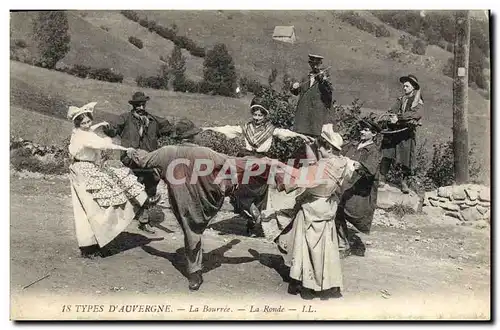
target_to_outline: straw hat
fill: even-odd
[[[341,150],[341,148],[343,144],[343,140],[340,134],[336,132],[334,132],[333,128],[333,124],[327,124],[323,125],[322,130],[321,137],[325,140],[336,149]]]
[[[81,107],[69,106],[67,117],[69,120],[73,121],[75,118],[84,113],[93,113],[94,108],[97,103],[98,102],[91,102]]]

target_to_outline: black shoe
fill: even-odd
[[[151,234],[155,234],[156,232],[153,228],[149,223],[140,223],[138,227],[139,229],[143,231]]]
[[[203,278],[200,270],[196,272],[190,274],[188,279],[189,281],[189,290],[194,291],[200,290],[199,289],[200,287],[203,282]]]
[[[98,245],[92,245],[90,246],[80,247],[81,256],[84,258],[91,259],[95,259],[103,256]]]
[[[305,300],[313,300],[315,297],[316,299],[316,294],[314,291],[314,290],[306,288],[301,288],[300,293],[301,298]]]
[[[341,298],[342,296],[341,291],[340,293],[340,288],[336,287],[330,289],[319,292],[320,300],[328,300],[332,298],[334,299],[337,298]]]
[[[291,279],[287,291],[289,294],[296,295],[300,293],[302,288],[301,282],[293,279]]]

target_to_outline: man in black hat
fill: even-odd
[[[416,150],[416,127],[420,125],[419,121],[422,116],[423,101],[420,84],[414,75],[410,74],[399,79],[403,89],[403,95],[399,97],[394,105],[389,111],[391,115],[389,124],[395,133],[388,132],[384,134],[381,148],[383,157],[380,166],[380,186],[385,187],[386,177],[393,163],[398,163],[402,165],[401,191],[406,194],[409,193],[408,178],[413,174],[415,162]]]
[[[298,95],[299,97],[295,114],[294,125],[294,131],[309,136],[316,138],[320,136],[322,131],[323,125],[327,123],[328,115],[332,105],[332,85],[328,78],[325,70],[320,68],[324,57],[319,55],[309,54],[309,64],[311,69],[310,73],[299,82],[295,82],[292,86],[290,91],[294,95]],[[311,154],[316,154],[316,151],[311,149],[309,145],[306,146],[308,158]]]
[[[172,127],[169,121],[153,115],[146,111],[146,103],[151,98],[142,92],[138,91],[133,94],[132,98],[129,102],[132,106],[132,110],[119,116],[117,122],[109,125],[103,129],[105,134],[111,137],[120,136],[121,140],[121,145],[128,148],[140,149],[148,151],[152,151],[158,148],[158,137],[171,133]],[[123,164],[132,169],[134,173],[145,186],[146,193],[148,194],[148,205],[153,205],[161,198],[157,193],[157,185],[160,180],[157,169],[142,169],[123,152],[120,157]],[[141,217],[139,220],[139,229],[149,233],[155,233],[149,222],[149,217]]]

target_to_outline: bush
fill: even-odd
[[[141,18],[138,23],[142,26],[146,28],[148,28],[149,22],[147,19],[143,18]]]
[[[377,37],[390,37],[390,31],[382,24],[375,24],[360,16],[356,12],[348,11],[343,13],[340,17],[342,21],[346,22],[354,26],[363,31],[367,32],[376,36]]]
[[[33,23],[33,36],[39,56],[36,65],[53,70],[56,66],[57,62],[66,56],[70,49],[70,44],[69,25],[66,12],[62,11],[40,11]]]
[[[123,15],[127,18],[133,21],[138,22],[140,19],[140,17],[138,13],[132,10],[122,10],[121,13]]]
[[[10,151],[10,161],[12,168],[18,171],[27,170],[25,171],[36,172],[46,174],[54,174],[59,175],[68,173],[68,163],[62,155],[54,155],[50,154],[42,156],[34,153],[29,149],[25,148],[15,149]]]
[[[108,68],[94,68],[90,70],[88,77],[91,79],[102,80],[100,81],[115,82],[122,83],[123,79],[124,78],[122,74],[113,72],[114,71]]]
[[[156,25],[154,31],[155,32],[160,36],[164,38],[173,42],[176,37],[176,33],[172,30],[168,28],[164,27],[160,25]]]
[[[259,82],[259,81],[245,77],[241,77],[243,78],[240,78],[240,86],[243,92],[249,92],[255,95],[256,95],[262,92],[262,90],[267,87]]]
[[[200,84],[196,82],[189,79],[185,79],[184,82],[184,89],[186,92],[193,93],[199,93],[200,91]]]
[[[399,39],[398,40],[398,44],[399,44],[404,48],[402,49],[409,50],[412,46],[413,48],[414,42],[411,37],[410,37],[406,35],[401,35]]]
[[[389,30],[385,25],[381,24],[377,25],[376,26],[375,33],[376,37],[390,37],[391,35],[390,31]]]
[[[442,70],[442,73],[446,76],[453,78],[454,58],[452,57],[450,58],[449,58],[447,62],[444,66]]]
[[[454,160],[453,145],[452,141],[435,143],[432,148],[432,153],[428,152],[427,140],[424,140],[423,143],[418,143],[416,151],[416,162],[413,175],[410,179],[409,185],[418,192],[430,191],[442,186],[446,186],[454,184],[455,180],[454,171]],[[480,178],[481,166],[474,156],[474,145],[469,151],[469,174],[470,182],[478,182]],[[402,172],[401,166],[393,166],[389,172],[387,177],[387,181],[398,185]]]
[[[86,78],[90,75],[91,69],[91,67],[82,65],[75,65],[74,67],[65,72],[74,75],[81,78]]]
[[[147,88],[160,89],[164,89],[166,85],[164,78],[160,76],[152,76],[148,77],[138,76],[136,79],[137,86]]]
[[[416,39],[413,44],[412,50],[411,48],[412,53],[419,55],[425,55],[427,47],[427,43],[424,41],[420,39]]]
[[[131,36],[128,39],[129,42],[138,48],[141,49],[143,48],[143,43],[141,39]]]
[[[206,51],[204,47],[201,47],[197,46],[189,50],[189,53],[194,56],[197,57],[204,58],[206,55]]]

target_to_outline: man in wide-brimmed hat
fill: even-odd
[[[150,97],[139,91],[134,93],[128,103],[133,106],[130,112],[122,114],[114,124],[110,124],[104,131],[108,136],[112,137],[119,136],[121,139],[121,145],[137,149],[152,151],[158,148],[158,137],[171,133],[172,127],[169,121],[153,115],[146,111],[146,104]],[[144,185],[148,196],[148,204],[152,205],[158,201],[160,197],[157,193],[157,185],[160,180],[159,176],[154,169],[141,169],[128,157],[126,153],[122,153],[121,160],[124,165],[131,168],[135,174]],[[149,233],[155,233],[154,229],[150,226],[149,217],[144,217],[140,219],[139,229]]]
[[[304,77],[300,82],[295,82],[289,91],[294,95],[299,95],[294,120],[294,131],[311,137],[318,138],[321,134],[323,125],[327,123],[328,118],[328,114],[331,108],[333,99],[332,90],[332,85],[329,79],[326,71],[320,68],[323,60],[323,56],[313,54],[309,54],[309,63],[311,70],[308,75]],[[313,154],[317,154],[317,145],[308,145],[306,152],[308,157]]]
[[[396,128],[396,133],[386,132],[382,141],[382,159],[380,167],[380,186],[384,188],[387,175],[391,167],[394,162],[401,164],[403,171],[401,181],[401,191],[406,194],[409,193],[408,178],[413,174],[415,162],[416,148],[416,127],[420,125],[420,120],[422,116],[423,100],[421,93],[421,87],[417,79],[414,75],[410,74],[409,75],[400,77],[399,81],[402,85],[403,91],[403,95],[397,99],[395,105],[388,111],[391,115],[390,123]]]

